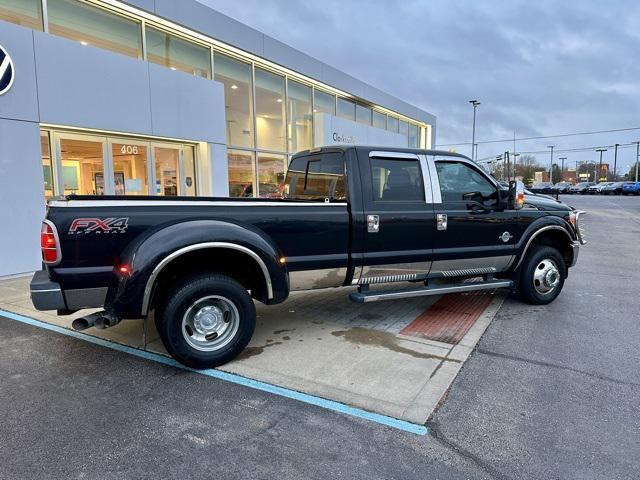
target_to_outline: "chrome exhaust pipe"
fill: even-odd
[[[121,319],[105,311],[100,311],[74,320],[72,324],[72,328],[77,331],[82,331],[94,326],[99,329],[106,329],[120,323]]]
[[[94,326],[95,322],[100,318],[101,314],[99,313],[95,313],[84,317],[75,319],[72,323],[72,328],[77,331],[82,331]]]
[[[99,329],[104,329],[112,327],[120,323],[121,319],[108,314],[101,316],[95,321],[94,326]]]

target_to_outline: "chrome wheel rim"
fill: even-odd
[[[560,282],[560,273],[555,261],[549,258],[547,258],[540,261],[536,266],[533,277],[533,284],[536,291],[543,295],[548,295],[555,291]]]
[[[199,351],[216,351],[230,343],[238,331],[240,315],[234,303],[225,297],[213,295],[198,299],[188,308],[183,317],[181,328],[183,337],[190,346]]]

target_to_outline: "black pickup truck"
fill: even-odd
[[[253,299],[266,304],[279,304],[294,290],[354,286],[350,299],[363,302],[484,289],[512,288],[527,302],[546,305],[558,296],[583,242],[578,211],[549,197],[525,196],[522,184],[514,181],[505,189],[467,157],[442,151],[344,146],[316,149],[296,154],[291,160],[280,199],[261,199],[71,196],[50,200],[41,233],[44,270],[36,273],[31,283],[31,297],[36,308],[66,314],[90,307],[104,310],[74,321],[74,328],[111,327],[123,319],[141,319],[153,312],[158,331],[168,351],[180,362],[196,368],[214,367],[230,360],[245,348],[254,331],[256,313]],[[369,286],[385,282],[387,290]]]

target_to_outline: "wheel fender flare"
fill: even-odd
[[[513,269],[516,270],[521,266],[522,262],[535,238],[541,234],[548,231],[562,231],[566,236],[568,244],[577,240],[571,232],[571,227],[564,219],[553,216],[546,216],[530,224],[525,231],[516,247],[516,261]]]
[[[180,256],[193,251],[205,249],[229,249],[241,252],[252,258],[258,265],[264,277],[267,289],[267,297],[270,303],[276,303],[285,299],[289,292],[288,276],[286,266],[279,261],[283,255],[270,237],[264,232],[250,225],[220,220],[202,219],[195,219],[159,226],[131,243],[121,254],[120,264],[128,265],[130,270],[127,275],[120,275],[117,284],[108,291],[107,302],[112,308],[130,318],[135,318],[147,315],[156,280],[164,267]]]

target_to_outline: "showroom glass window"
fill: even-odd
[[[293,153],[312,148],[312,88],[302,84],[288,79],[287,94],[287,112],[288,124],[287,128],[288,146],[288,151]]]
[[[265,153],[258,153],[257,159],[258,161],[258,196],[265,198],[282,198],[282,190],[286,168],[286,156],[282,155]]]
[[[42,0],[0,0],[0,20],[2,20],[29,28],[42,31],[43,29],[42,4]]]
[[[387,127],[387,118],[386,114],[373,110],[373,126],[377,128],[384,129],[388,128]]]
[[[405,137],[406,139],[408,136],[408,124],[406,121],[400,120],[399,123],[399,133]]]
[[[476,202],[490,208],[497,206],[498,196],[496,187],[482,174],[467,164],[460,162],[453,162],[437,161],[436,165],[442,198],[443,202],[463,203]]]
[[[225,109],[227,144],[233,146],[250,148],[254,147],[253,122],[252,78],[251,65],[236,60],[224,55],[214,52],[214,79],[224,84]]]
[[[55,187],[53,167],[51,151],[50,136],[49,131],[41,131],[40,138],[41,136],[41,153],[44,184],[44,190],[45,200],[48,200],[54,196],[56,188]]]
[[[425,201],[424,187],[420,165],[418,160],[403,160],[374,158],[371,161],[373,201]]]
[[[409,124],[408,127],[408,144],[409,148],[417,148],[419,147],[418,126],[414,124]]]
[[[60,139],[60,146],[62,170],[61,174],[64,195],[74,194],[87,195],[102,195],[106,194],[104,171],[103,142],[72,137]]]
[[[337,101],[337,116],[353,121],[355,121],[355,103],[345,99],[339,97]]]
[[[142,38],[140,22],[124,17],[103,9],[75,0],[48,0],[47,9],[49,24],[49,33],[62,36],[79,42],[84,45],[90,45],[109,50],[136,58],[142,59]]]
[[[362,105],[356,104],[356,122],[367,125],[372,125],[372,110],[369,108]]]
[[[398,132],[399,124],[399,119],[390,115],[387,118],[387,130],[397,133]]]
[[[229,193],[230,197],[254,197],[255,175],[255,166],[254,153],[246,151],[229,149],[227,152],[228,160]]]
[[[285,139],[285,78],[262,69],[255,68],[255,76],[256,115],[257,147],[262,149],[285,152],[286,150]]]
[[[332,115],[336,115],[336,99],[335,95],[316,89],[314,91],[314,113],[326,113]]]
[[[211,78],[211,62],[210,49],[206,47],[190,42],[181,38],[151,27],[146,27],[146,37],[147,59],[151,62],[184,72],[197,76],[209,79]]]

